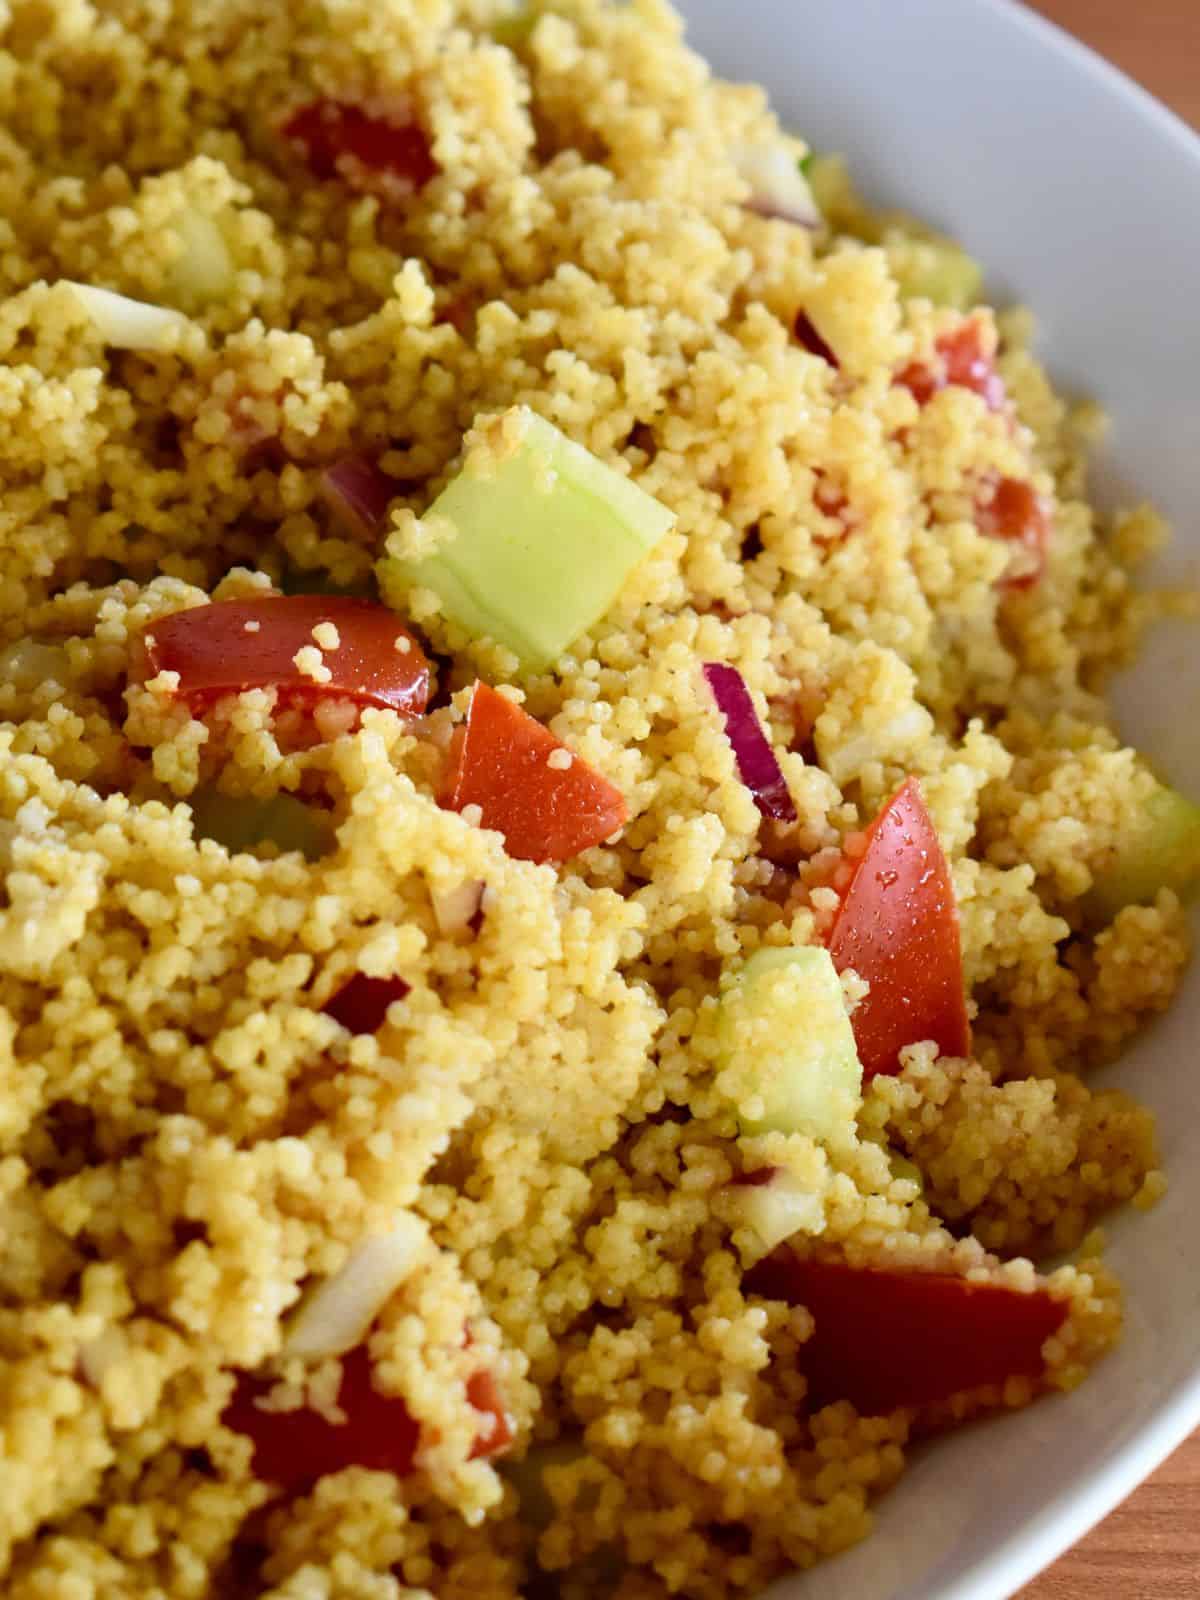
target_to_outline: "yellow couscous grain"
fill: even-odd
[[[11,1600],[265,1595],[287,1600],[503,1599],[529,1593],[722,1600],[853,1544],[904,1467],[909,1435],[1080,1383],[1120,1334],[1120,1289],[1098,1258],[1097,1217],[1121,1201],[1151,1206],[1165,1187],[1149,1113],[1085,1079],[1176,992],[1189,944],[1176,881],[1102,913],[1104,884],[1161,785],[1114,731],[1101,692],[1157,607],[1132,574],[1164,532],[1148,509],[1103,524],[1085,499],[1095,413],[1058,397],[1031,352],[1029,318],[924,298],[918,281],[952,256],[913,221],[872,216],[843,185],[802,227],[747,186],[745,150],[774,151],[795,197],[801,145],[784,137],[759,90],[714,79],[663,0],[318,0],[302,8],[252,0],[11,0],[0,24],[0,869],[0,1581]],[[914,1037],[837,1129],[771,1115],[751,1062],[729,1071],[731,992],[749,966],[824,946],[871,849],[873,819],[912,778],[947,861],[971,1025],[969,1059]],[[465,624],[445,584],[416,582],[396,601],[371,692],[345,675],[383,560],[439,571],[457,528],[429,506],[464,471],[498,493],[532,410],[672,522],[549,668]],[[789,1199],[788,1260],[912,1283],[934,1276],[1053,1314],[1034,1366],[882,1408],[815,1394],[819,1315],[752,1286],[766,1226],[744,1197],[774,1183]],[[478,795],[446,789],[475,729],[477,679],[499,688],[499,714],[550,729],[536,777],[599,808],[586,849],[521,853]],[[788,803],[765,817],[700,668],[737,669]],[[171,643],[221,605],[247,607],[197,692]],[[283,592],[328,598],[273,678],[257,675]],[[874,987],[851,963],[831,990],[843,1040],[863,1037]],[[531,465],[537,514],[563,489],[563,467],[545,451]],[[410,707],[386,695],[432,663],[433,698]],[[843,1086],[861,1076],[854,1043],[837,1060]],[[346,489],[365,460],[376,506]]]

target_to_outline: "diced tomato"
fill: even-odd
[[[993,355],[986,350],[981,322],[976,318],[968,318],[954,331],[940,336],[936,346],[944,361],[947,383],[969,389],[983,399],[990,410],[1000,410],[1007,399],[1003,381],[995,370]]]
[[[814,485],[813,498],[818,511],[838,525],[836,533],[814,533],[814,541],[823,548],[828,549],[841,543],[858,519],[844,490],[821,469],[817,468],[814,473]]]
[[[624,799],[614,786],[572,753],[541,724],[489,685],[476,683],[465,726],[456,732],[440,800],[445,807],[459,811],[472,804],[481,808],[481,826],[503,833],[509,855],[534,862],[561,862],[607,838],[625,824],[628,814]]]
[[[1067,1303],[1040,1289],[1026,1295],[996,1283],[974,1283],[939,1272],[897,1272],[879,1267],[849,1267],[844,1262],[804,1260],[785,1244],[746,1272],[747,1291],[809,1309],[815,1330],[799,1352],[813,1409],[844,1399],[869,1417],[904,1406],[930,1405],[983,1384],[1003,1384],[1007,1378],[1039,1378],[1045,1370],[1041,1349],[1067,1319]]]
[[[1003,587],[1026,589],[1036,584],[1044,569],[1052,528],[1051,520],[1044,502],[1029,483],[1016,478],[1006,477],[997,481],[992,498],[978,505],[977,520],[980,530],[985,534],[1018,543],[1029,553],[1025,569],[1013,577],[1000,580]]]
[[[919,406],[925,406],[945,385],[943,375],[930,365],[920,362],[911,362],[897,374],[896,382],[901,386],[908,388]]]
[[[484,1419],[479,1436],[472,1452],[472,1459],[500,1454],[507,1449],[515,1434],[512,1417],[505,1407],[493,1374],[485,1369],[480,1369],[467,1380],[466,1389],[468,1400]]]
[[[811,354],[823,360],[835,370],[840,370],[840,363],[836,354],[818,330],[807,312],[802,308],[797,311],[794,321],[793,330],[796,340]]]
[[[1037,1379],[1044,1373],[1044,1343],[1059,1331],[1068,1314],[1067,1304],[1041,1289],[1026,1293],[998,1285],[976,1283],[945,1274],[852,1267],[843,1263],[801,1259],[785,1244],[749,1270],[743,1285],[749,1292],[807,1308],[814,1318],[815,1332],[799,1351],[813,1409],[846,1399],[865,1415],[885,1414],[897,1408],[935,1404],[961,1392],[1018,1376]]]
[[[917,1041],[934,1040],[944,1055],[963,1056],[969,1051],[970,1035],[965,1001],[958,915],[949,869],[915,780],[909,779],[878,815],[828,936],[828,947],[838,972],[852,967],[871,987],[851,1018],[865,1077],[899,1072],[899,1050]]]
[[[288,1491],[303,1490],[323,1476],[354,1466],[406,1475],[412,1471],[421,1430],[401,1397],[380,1393],[373,1385],[370,1358],[364,1345],[344,1356],[337,1405],[346,1414],[344,1423],[334,1423],[307,1407],[288,1412],[264,1411],[255,1402],[272,1388],[271,1380],[240,1373],[233,1397],[222,1416],[223,1424],[253,1440],[255,1475]],[[512,1425],[490,1373],[475,1373],[466,1385],[470,1403],[483,1414],[482,1431],[472,1453],[473,1457],[497,1455],[513,1439]]]
[[[409,993],[410,987],[401,977],[375,978],[358,971],[326,1003],[323,1012],[354,1034],[376,1033],[386,1019],[388,1009],[393,1001],[401,1000]]]
[[[952,330],[940,336],[936,342],[936,359],[933,365],[921,362],[911,363],[898,374],[896,382],[910,389],[919,406],[923,406],[946,386],[964,387],[979,395],[992,411],[1002,410],[1007,399],[1004,383],[995,369],[993,356],[986,347],[982,325],[977,318],[967,318]]]
[[[171,614],[149,625],[144,636],[150,672],[170,671],[179,674],[177,694],[195,708],[202,708],[221,696],[255,688],[275,688],[284,703],[333,696],[418,717],[425,711],[430,688],[430,665],[418,641],[389,608],[353,598],[299,595],[216,602]],[[320,682],[296,666],[298,652],[316,649],[329,678]],[[312,631],[321,623],[333,623],[340,642],[332,649],[320,649]]]
[[[414,122],[397,123],[368,114],[356,105],[330,100],[317,100],[297,109],[282,126],[283,137],[302,145],[309,168],[319,178],[341,177],[355,187],[374,173],[383,175],[416,193],[437,174],[439,168],[433,158],[428,134]]]

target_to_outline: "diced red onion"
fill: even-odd
[[[439,930],[444,936],[462,932],[471,927],[480,912],[485,886],[482,880],[468,879],[451,890],[439,893],[431,891],[431,900],[435,919]]]
[[[403,999],[411,988],[401,977],[381,978],[370,977],[360,971],[355,973],[325,1004],[323,1012],[354,1034],[375,1033],[385,1022],[390,1005],[395,1001]]]
[[[796,156],[781,144],[736,144],[730,152],[739,174],[750,187],[751,195],[745,206],[757,214],[812,229],[820,227],[822,218]]]
[[[795,822],[797,814],[781,768],[759,721],[748,689],[740,673],[726,664],[705,663],[703,672],[722,716],[741,780],[751,792],[762,815],[781,822]]]
[[[396,481],[385,474],[374,460],[361,453],[344,458],[321,473],[319,484],[322,497],[335,517],[350,534],[367,542],[374,543],[386,525],[388,508],[399,487]]]
[[[811,354],[825,361],[836,370],[840,370],[840,363],[836,354],[817,329],[805,310],[801,307],[796,314],[793,331],[798,342]]]

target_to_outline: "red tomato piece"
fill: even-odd
[[[493,1374],[485,1369],[480,1369],[467,1380],[466,1389],[468,1400],[484,1419],[479,1436],[472,1451],[472,1460],[502,1453],[512,1441],[515,1432],[512,1417],[505,1407]]]
[[[977,318],[968,318],[953,332],[942,335],[936,343],[945,365],[947,384],[968,388],[981,397],[992,411],[1002,409],[1007,397],[1004,384],[995,369],[993,355],[985,348],[982,326]]]
[[[276,688],[283,702],[333,696],[418,717],[425,711],[430,688],[430,665],[418,641],[387,607],[354,598],[296,595],[216,602],[171,614],[149,625],[144,635],[151,676],[166,670],[179,674],[178,694],[194,707],[203,707],[221,696],[255,688]],[[312,629],[322,623],[332,623],[338,631],[338,646],[318,652],[330,678],[322,683],[301,672],[294,659],[301,649],[317,648]],[[396,646],[399,639],[408,642],[403,651]]]
[[[270,1381],[245,1373],[239,1375],[234,1394],[222,1417],[223,1424],[253,1440],[255,1474],[292,1492],[305,1489],[321,1477],[354,1466],[406,1475],[412,1471],[421,1430],[401,1397],[382,1394],[373,1386],[370,1360],[365,1346],[359,1346],[344,1357],[337,1403],[347,1420],[334,1424],[309,1408],[286,1412],[263,1411],[254,1403],[272,1387]],[[467,1384],[469,1402],[483,1414],[482,1430],[472,1453],[473,1457],[497,1455],[513,1439],[513,1427],[490,1373],[476,1373]]]
[[[919,406],[925,406],[941,388],[945,386],[940,374],[933,367],[921,362],[913,362],[904,367],[897,375],[896,382],[900,385],[908,388]]]
[[[1061,1327],[1068,1314],[1067,1304],[1042,1290],[1025,1293],[998,1285],[973,1283],[952,1275],[855,1267],[840,1263],[801,1259],[786,1244],[750,1269],[743,1286],[750,1292],[807,1308],[816,1322],[813,1336],[802,1346],[800,1358],[808,1381],[811,1408],[847,1399],[864,1415],[884,1414],[899,1407],[935,1404],[963,1391],[1021,1376],[1036,1379],[1044,1374],[1043,1346]]]
[[[1051,520],[1044,502],[1029,483],[1006,476],[998,481],[991,499],[979,505],[977,513],[978,526],[983,533],[1021,544],[1029,554],[1029,566],[1019,575],[1001,580],[1002,587],[1027,589],[1036,584],[1044,569],[1052,530]]]
[[[402,999],[410,992],[410,985],[401,978],[374,978],[357,971],[326,1003],[323,1012],[354,1034],[376,1033],[386,1019],[388,1009],[393,1001]]]
[[[980,396],[991,410],[998,411],[1006,404],[1007,396],[1003,381],[995,370],[994,358],[985,347],[982,326],[977,318],[968,318],[951,331],[940,336],[936,342],[936,357],[934,365],[918,362],[911,363],[898,374],[896,381],[910,390],[919,405],[924,406],[940,391],[950,385],[968,388]]]
[[[899,1050],[915,1042],[933,1039],[944,1055],[963,1056],[969,1051],[970,1035],[965,1001],[958,915],[950,872],[915,780],[909,779],[876,818],[827,940],[837,971],[853,968],[870,986],[870,992],[853,1013],[852,1024],[865,1078],[899,1072]]]
[[[474,689],[465,727],[457,731],[440,800],[445,807],[458,811],[474,804],[482,813],[480,825],[503,833],[509,855],[534,862],[561,862],[607,838],[625,824],[628,814],[624,798],[614,786],[571,752],[541,724],[492,687],[478,681]]]
[[[297,109],[282,126],[282,136],[303,146],[306,162],[315,176],[325,178],[340,176],[353,183],[364,174],[384,174],[416,193],[440,171],[432,155],[428,134],[414,122],[398,123],[370,115],[354,105],[331,100],[317,100]]]

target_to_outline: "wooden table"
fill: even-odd
[[[1020,1600],[1200,1600],[1200,1433],[1193,1436],[1161,1470],[1098,1528],[1023,1592]],[[1200,0],[1032,0],[1035,8],[1103,53],[1200,130]]]

